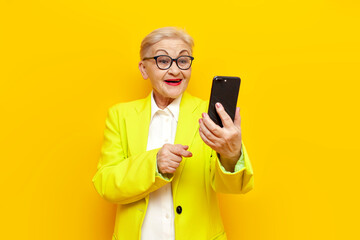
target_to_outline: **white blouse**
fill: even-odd
[[[171,183],[168,183],[154,192],[150,193],[148,206],[141,230],[141,240],[171,240],[175,239],[174,222],[175,215],[174,211],[172,193]],[[174,144],[178,119],[180,103],[182,95],[174,100],[172,103],[163,110],[158,107],[154,99],[153,92],[151,93],[151,116],[147,147],[147,151],[158,148],[160,148],[166,143]]]

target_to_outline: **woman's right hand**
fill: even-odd
[[[186,150],[189,148],[187,145],[175,144],[164,144],[157,154],[157,163],[158,169],[161,174],[165,174],[168,173],[173,174],[179,166],[181,161],[182,161],[182,157],[191,157],[192,153]]]

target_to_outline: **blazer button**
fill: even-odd
[[[181,206],[177,206],[176,211],[179,215],[180,214],[182,213],[182,207]]]

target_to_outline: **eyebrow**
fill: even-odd
[[[170,54],[164,49],[158,49],[155,53],[155,54],[159,51],[163,51],[168,55]],[[178,55],[179,55],[184,52],[188,52],[188,54],[189,54],[188,50],[184,49],[180,51]]]

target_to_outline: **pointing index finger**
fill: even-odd
[[[172,146],[174,147],[170,149],[171,152],[176,155],[186,157],[191,157],[192,155],[192,153],[186,150],[190,147],[186,145],[177,144]]]

